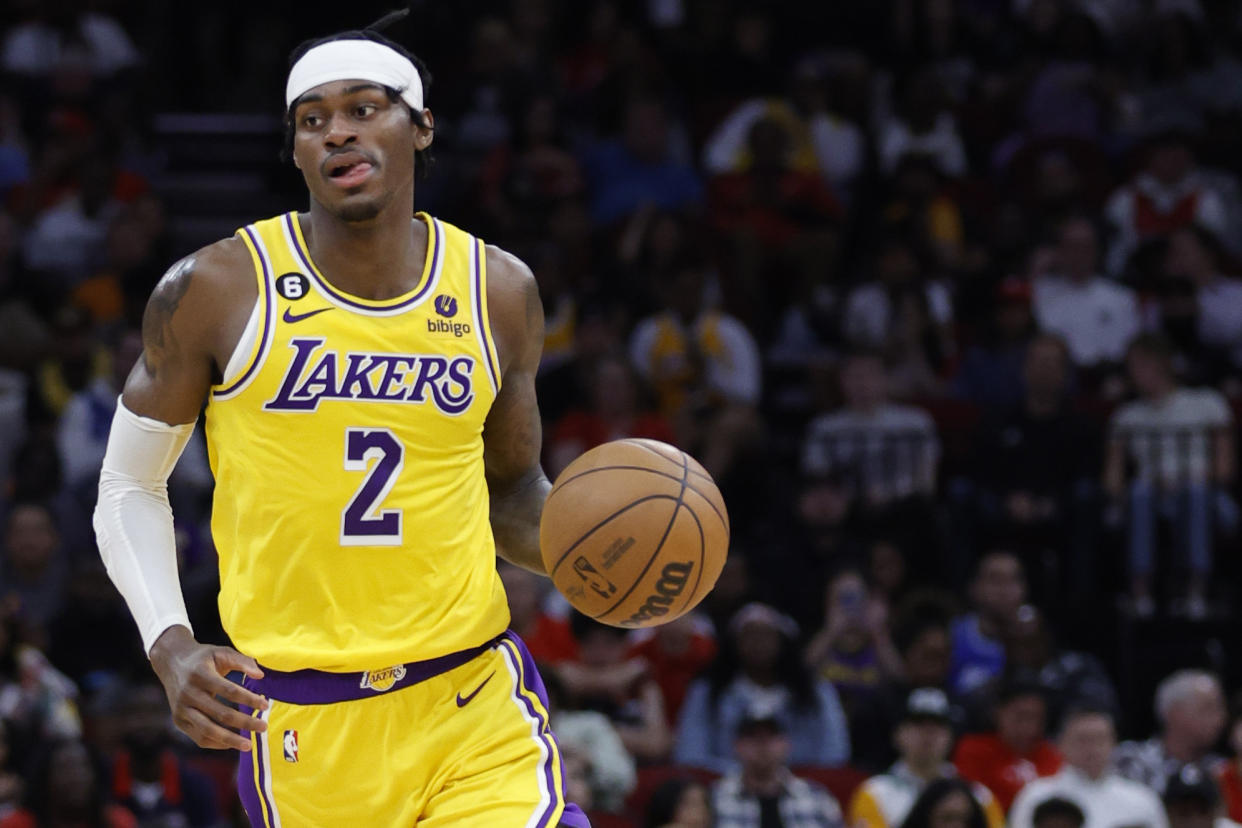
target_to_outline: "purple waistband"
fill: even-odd
[[[506,632],[476,647],[428,660],[413,662],[373,671],[344,673],[327,672],[310,669],[284,672],[263,668],[264,677],[260,679],[243,678],[243,686],[269,699],[300,705],[317,705],[359,700],[402,689],[442,674],[466,663],[493,646],[509,633]]]

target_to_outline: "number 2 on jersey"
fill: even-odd
[[[382,428],[363,428],[351,427],[346,429],[345,438],[344,467],[346,471],[366,472],[364,479],[342,513],[340,543],[345,546],[397,546],[402,544],[403,515],[400,509],[379,510],[380,504],[392,489],[404,464],[404,447],[390,430]]]

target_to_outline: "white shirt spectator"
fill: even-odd
[[[41,22],[31,22],[18,25],[11,29],[0,48],[0,64],[6,72],[34,76],[46,75],[66,60],[86,60],[92,73],[98,76],[109,76],[140,62],[140,55],[124,28],[113,18],[95,13],[83,13],[78,20],[78,34],[85,47],[85,55],[77,54],[83,46],[66,42],[62,33]]]
[[[934,491],[940,447],[934,422],[927,412],[915,407],[888,403],[869,413],[848,409],[817,417],[810,425],[803,451],[802,464],[805,472],[816,475],[841,474],[852,484],[856,492],[878,502],[882,502]]]
[[[121,207],[114,201],[107,202],[96,216],[87,216],[83,210],[81,198],[76,195],[65,199],[39,216],[34,223],[24,242],[24,251],[27,264],[32,270],[50,272],[60,279],[63,287],[71,287],[88,277],[102,256],[109,224]]]
[[[1242,280],[1218,277],[1197,290],[1198,315],[1198,332],[1201,343],[1227,352],[1235,366],[1242,366]]]
[[[782,824],[787,828],[841,828],[844,824],[839,804],[831,794],[820,786],[787,774],[778,801],[778,809]],[[712,799],[717,828],[758,828],[761,824],[761,805],[758,798],[744,790],[739,772],[723,778],[714,785]]]
[[[1034,282],[1033,309],[1036,320],[1043,331],[1060,336],[1066,343],[1075,365],[1087,367],[1103,362],[1120,362],[1130,342],[1140,329],[1140,316],[1135,294],[1126,288],[1096,275],[1080,284],[1061,277],[1045,277]]]
[[[1154,792],[1145,786],[1110,773],[1098,780],[1092,780],[1076,768],[1068,767],[1053,776],[1033,780],[1022,789],[1009,812],[1009,828],[1033,828],[1032,816],[1036,807],[1044,801],[1056,797],[1068,799],[1081,807],[1087,817],[1083,828],[1115,828],[1119,826],[1143,826],[1147,828],[1167,828],[1168,824],[1162,802]]]
[[[619,810],[628,794],[632,791],[636,783],[635,761],[626,751],[620,738],[608,717],[596,711],[560,711],[553,717],[553,726],[562,749],[575,750],[589,760],[591,781],[598,806],[605,810]]]
[[[1118,438],[1124,439],[1139,479],[1149,482],[1157,481],[1168,486],[1208,480],[1212,465],[1212,432],[1229,426],[1232,422],[1232,414],[1224,395],[1213,389],[1178,388],[1159,401],[1136,400],[1121,407],[1113,417],[1111,427]]]
[[[898,118],[891,118],[883,127],[879,145],[879,155],[882,168],[885,173],[892,173],[903,156],[912,153],[924,154],[932,157],[943,174],[952,177],[961,177],[967,170],[965,150],[951,113],[943,112],[938,116],[933,129],[923,134],[914,134],[905,122]]]
[[[1127,741],[1120,744],[1115,750],[1113,759],[1117,772],[1125,778],[1139,783],[1163,795],[1169,777],[1184,767],[1185,763],[1169,754],[1159,736],[1143,741]],[[1194,763],[1204,774],[1212,778],[1217,777],[1226,760],[1216,754],[1209,754]]]
[[[875,282],[869,282],[854,289],[847,298],[844,316],[844,332],[847,339],[856,346],[878,348],[884,345],[888,337],[892,319],[892,305],[889,293],[883,285]],[[925,294],[930,318],[937,325],[947,325],[953,321],[952,299],[948,290],[942,283],[932,281],[925,286]]]

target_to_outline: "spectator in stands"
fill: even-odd
[[[1091,219],[1073,215],[1060,225],[1052,273],[1041,274],[1034,284],[1033,307],[1036,320],[1043,331],[1059,336],[1064,340],[1074,364],[1083,369],[1099,369],[1121,362],[1130,341],[1139,331],[1140,323],[1138,306],[1134,294],[1127,289],[1098,275],[1098,234]]]
[[[962,177],[968,171],[965,150],[940,77],[934,68],[926,67],[911,72],[901,80],[894,91],[895,111],[881,126],[877,142],[881,171],[890,174],[895,171],[901,158],[912,152],[922,153],[931,157],[944,175],[954,178]]]
[[[586,451],[608,441],[631,437],[649,438],[671,443],[677,442],[670,426],[662,417],[644,410],[642,389],[633,367],[624,356],[612,354],[596,361],[591,372],[591,406],[589,410],[574,409],[557,422],[550,435],[547,453],[546,473],[553,479],[573,460]]]
[[[15,600],[20,618],[42,635],[63,604],[67,562],[52,513],[41,503],[30,502],[15,505],[8,516],[4,540],[4,554],[0,570],[5,600]]]
[[[805,657],[808,665],[819,677],[832,683],[841,697],[847,716],[852,717],[853,711],[879,690],[883,682],[901,676],[901,659],[891,639],[888,623],[888,607],[883,601],[873,598],[861,573],[856,569],[847,567],[841,570],[829,580],[825,591],[824,624],[807,645]]]
[[[1007,813],[1020,790],[1034,779],[1055,774],[1061,767],[1062,759],[1055,746],[1045,738],[1047,708],[1041,687],[1028,677],[1014,676],[1001,685],[994,711],[994,731],[964,736],[959,742],[955,752],[954,763],[963,778],[987,786]]]
[[[839,804],[832,795],[818,785],[796,777],[790,770],[791,743],[780,717],[773,712],[760,709],[746,712],[737,724],[733,743],[740,766],[717,782],[713,789],[713,808],[716,828],[759,828],[777,824],[791,828],[845,828]]]
[[[667,104],[659,98],[640,94],[633,97],[626,103],[621,137],[601,143],[587,155],[585,166],[592,197],[592,216],[596,223],[606,225],[623,219],[645,204],[651,203],[660,208],[674,210],[697,204],[702,201],[703,187],[697,173],[689,163],[676,157],[672,151],[670,115]]]
[[[79,737],[81,724],[76,704],[77,689],[66,677],[50,665],[41,651],[19,641],[19,621],[13,609],[0,604],[0,718],[6,722],[9,748],[26,757],[34,747],[51,739]]]
[[[1112,682],[1100,661],[1088,653],[1058,650],[1044,615],[1036,606],[1024,605],[1018,611],[1004,638],[1006,666],[1011,669],[1023,671],[1032,676],[1043,690],[1048,707],[1048,721],[1060,722],[1065,711],[1082,706],[1108,711],[1115,719],[1120,713],[1118,698]],[[983,708],[990,709],[995,683],[982,686],[971,698],[972,712]]]
[[[1167,828],[1159,798],[1151,789],[1117,775],[1111,768],[1111,758],[1117,743],[1112,714],[1103,708],[1075,707],[1066,712],[1062,721],[1058,745],[1065,762],[1061,770],[1052,776],[1031,781],[1020,791],[1009,813],[1009,828],[1036,828],[1035,809],[1048,799],[1063,798],[1075,802],[1084,810],[1086,820],[1083,828],[1110,828],[1117,825],[1145,825],[1151,828]]]
[[[1066,549],[1063,565],[1074,569],[1078,557],[1089,557],[1088,514],[1096,466],[1092,431],[1085,419],[1070,409],[1068,352],[1059,337],[1041,334],[1027,345],[1022,372],[1024,383],[1021,404],[994,419],[984,427],[978,454],[982,509],[997,536],[1037,544],[1039,549]],[[1071,581],[1077,595],[1090,591],[1090,568]]]
[[[1156,565],[1156,518],[1166,514],[1175,521],[1175,543],[1181,553],[1178,563],[1189,569],[1185,598],[1177,609],[1196,620],[1208,615],[1207,583],[1212,571],[1212,535],[1215,522],[1235,529],[1238,521],[1237,506],[1223,489],[1233,483],[1235,471],[1235,449],[1232,414],[1225,398],[1217,390],[1182,388],[1175,377],[1169,343],[1157,335],[1142,335],[1130,345],[1126,364],[1140,398],[1120,408],[1112,417],[1103,484],[1116,502],[1128,491],[1129,564],[1133,610],[1140,617],[1150,617],[1155,610],[1151,585]],[[1135,472],[1131,481],[1126,483],[1127,457]]]
[[[852,828],[900,828],[923,789],[934,780],[956,777],[956,769],[947,761],[954,741],[949,699],[943,691],[934,687],[920,687],[909,694],[902,720],[892,734],[900,758],[887,772],[870,778],[857,790],[850,804],[849,817]],[[983,785],[975,785],[972,793],[987,815],[989,828],[1004,828],[1004,816],[991,793]]]
[[[1172,775],[1168,780],[1163,797],[1168,819],[1169,828],[1236,828],[1237,823],[1223,815],[1219,792],[1212,778],[1195,765],[1187,765]]]
[[[1227,734],[1230,747],[1234,755],[1222,768],[1217,780],[1226,809],[1226,813],[1229,818],[1236,821],[1242,821],[1242,691],[1233,696],[1230,707],[1230,719]]]
[[[901,678],[886,681],[876,693],[851,711],[850,730],[862,734],[893,734],[906,716],[908,696],[916,688],[937,688],[947,692],[951,649],[949,627],[950,610],[944,599],[937,595],[913,594],[895,610],[893,625],[893,642],[901,658]],[[880,738],[863,738],[853,747],[852,764],[860,769],[878,773],[892,765],[899,758],[892,740]],[[958,723],[961,719],[961,710],[953,710],[952,715]]]
[[[625,630],[600,623],[576,611],[571,618],[571,628],[579,648],[578,660],[563,662],[556,666],[557,675],[578,707],[603,713],[612,721],[627,751],[640,761],[657,762],[666,759],[672,745],[672,735],[667,728],[663,697],[659,687],[649,674],[646,663],[639,659],[629,659],[626,654],[627,634]]]
[[[1031,821],[1033,828],[1085,828],[1086,817],[1082,809],[1072,801],[1058,797],[1053,797],[1045,800],[1035,807]]]
[[[10,726],[4,718],[0,718],[0,820],[15,812],[20,804],[26,783],[17,771],[17,760],[9,738]]]
[[[608,717],[597,711],[576,709],[568,706],[564,688],[554,668],[541,670],[549,702],[550,722],[562,750],[572,753],[581,759],[594,807],[607,812],[618,812],[636,783],[635,759],[628,753],[619,734]]]
[[[938,281],[926,279],[925,265],[915,244],[905,235],[894,233],[883,236],[874,246],[870,278],[850,292],[846,299],[842,319],[842,332],[846,340],[857,349],[883,350],[893,334],[898,314],[898,301],[907,291],[923,295],[930,325],[941,342],[948,342],[947,331],[953,320],[953,309],[951,297],[946,286]]]
[[[747,139],[754,124],[762,118],[770,118],[786,125],[793,140],[793,164],[798,169],[819,174],[838,193],[848,197],[851,185],[863,170],[866,144],[862,130],[847,117],[830,109],[823,68],[811,59],[802,61],[794,69],[789,98],[770,97],[747,100],[736,106],[708,137],[703,150],[702,164],[708,174],[716,175],[739,171],[750,161]]]
[[[1026,578],[1020,559],[1010,551],[999,549],[983,554],[978,563],[969,589],[974,611],[955,620],[952,627],[952,660],[950,686],[955,694],[964,695],[1002,674],[1005,664],[1003,637],[1015,620],[1026,599]]]
[[[49,627],[48,658],[89,696],[99,684],[119,676],[144,675],[150,668],[139,632],[123,600],[109,578],[100,558],[87,558],[74,566],[65,585],[65,606]],[[218,588],[210,595],[214,603]]]
[[[210,779],[184,762],[172,749],[171,715],[163,688],[158,683],[149,681],[129,688],[122,717],[122,737],[124,749],[114,757],[112,772],[112,794],[118,803],[131,811],[142,824],[181,825],[193,828],[212,828],[218,819],[214,788]]]
[[[1225,253],[1216,234],[1195,223],[1170,233],[1164,265],[1165,274],[1171,278],[1187,280],[1194,288],[1197,307],[1197,336],[1202,345],[1220,352],[1235,368],[1242,367],[1242,281],[1222,274]]]
[[[1190,136],[1177,129],[1154,134],[1148,139],[1144,166],[1132,181],[1113,194],[1105,208],[1105,215],[1117,236],[1109,253],[1109,271],[1116,274],[1123,271],[1130,256],[1143,242],[1195,224],[1202,226],[1219,235],[1229,230],[1224,200],[1207,183],[1197,169]]]
[[[139,63],[141,57],[132,40],[115,18],[103,13],[77,10],[75,3],[57,2],[30,7],[34,12],[27,20],[8,31],[0,49],[0,64],[6,72],[30,78],[45,79],[56,71],[71,65],[84,65],[92,75],[98,78],[108,78]]]
[[[696,780],[684,777],[667,780],[655,790],[648,804],[643,828],[712,828],[711,793],[706,785]]]
[[[914,150],[901,156],[891,177],[891,195],[882,215],[884,223],[892,230],[902,230],[918,243],[920,248],[931,253],[937,271],[944,272],[961,268],[964,249],[965,235],[961,210],[944,185],[944,178],[935,156]]]
[[[1030,358],[1028,346],[1035,329],[1031,308],[1031,288],[1029,283],[1019,277],[1011,276],[1001,281],[995,291],[992,316],[977,343],[966,349],[955,380],[955,393],[991,411],[1005,412],[1020,406],[1029,387],[1023,382],[1023,372]]]
[[[73,394],[65,407],[58,424],[57,439],[65,485],[76,491],[97,486],[111,423],[120,393],[130,372],[143,350],[141,331],[129,330],[122,333],[115,348],[111,353],[111,372],[94,377],[85,388]]]
[[[705,260],[686,249],[670,264],[663,284],[665,311],[638,321],[630,340],[630,356],[638,373],[655,389],[660,411],[674,426],[680,446],[695,454],[718,481],[726,476],[739,455],[756,440],[758,428],[757,409],[761,390],[761,359],[757,344],[740,320],[722,312],[704,307]]]
[[[551,614],[544,608],[545,582],[533,573],[502,560],[498,560],[497,566],[506,595],[511,617],[510,628],[519,634],[536,661],[553,665],[578,659],[578,645],[567,621]]]
[[[964,780],[953,778],[935,780],[926,787],[915,803],[900,828],[989,828],[987,815],[976,799],[971,785]]]
[[[848,727],[837,692],[830,683],[814,678],[801,660],[797,644],[797,628],[793,621],[768,605],[753,603],[744,606],[732,619],[720,653],[705,677],[691,685],[682,711],[675,746],[674,759],[678,763],[724,772],[734,769],[737,759],[732,738],[744,716],[757,704],[770,703],[790,742],[789,760],[793,765],[838,766],[849,761],[850,750]]]
[[[664,699],[666,716],[670,729],[674,729],[691,683],[710,665],[717,651],[717,646],[710,622],[695,612],[652,628],[635,631],[627,654],[629,658],[642,660],[647,664],[649,673],[660,688]]]
[[[1163,792],[1166,781],[1184,765],[1192,764],[1213,778],[1223,768],[1224,760],[1213,752],[1226,724],[1226,709],[1221,685],[1216,675],[1200,670],[1181,670],[1165,678],[1156,688],[1155,713],[1161,727],[1159,734],[1145,741],[1127,741],[1118,746],[1114,759],[1119,773],[1124,777],[1141,783],[1159,792]]]
[[[821,415],[811,422],[803,448],[802,463],[804,472],[816,475],[833,473],[846,475],[854,494],[873,508],[883,508],[910,499],[930,496],[935,492],[940,446],[933,420],[923,409],[888,402],[887,371],[880,356],[868,352],[858,352],[847,358],[841,368],[841,387],[846,406],[834,413]]]
[[[30,776],[24,807],[0,821],[0,828],[37,828],[86,825],[108,828],[137,828],[138,823],[131,812],[117,804],[110,804],[103,775],[86,745],[77,739],[61,739],[42,745]]]

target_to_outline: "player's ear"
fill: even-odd
[[[434,138],[434,117],[431,109],[424,109],[422,112],[422,122],[425,126],[421,126],[416,122],[414,122],[414,150],[419,151],[426,150],[431,144]]]

